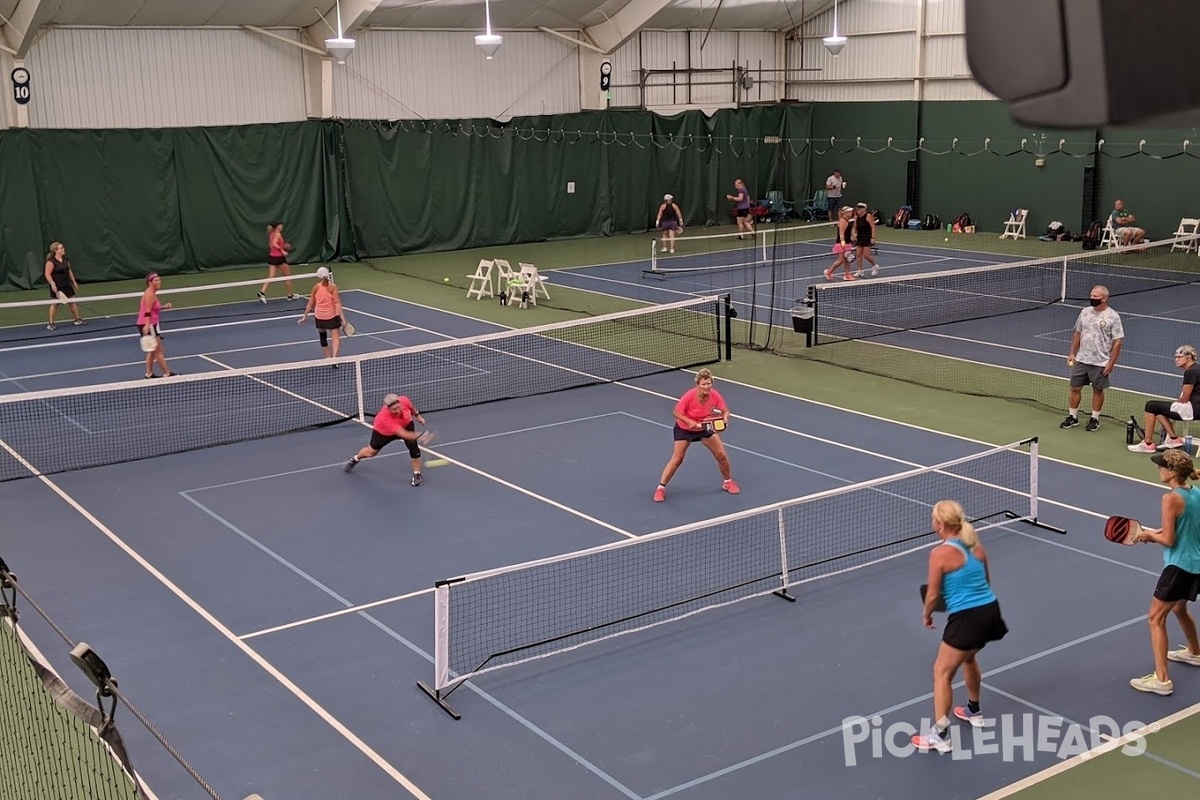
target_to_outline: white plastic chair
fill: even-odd
[[[1100,245],[1102,247],[1114,247],[1118,246],[1116,231],[1112,223],[1111,213],[1106,219],[1105,227],[1104,228]]]
[[[536,305],[536,300],[539,293],[546,299],[551,298],[546,287],[547,279],[541,276],[536,266],[526,263],[520,262],[520,275],[524,284],[530,289],[531,299],[534,305]]]
[[[1029,209],[1016,209],[1005,223],[1005,228],[1003,233],[1000,238],[1003,239],[1007,238],[1020,239],[1026,238],[1026,220]]]
[[[475,272],[467,277],[472,281],[467,293],[468,298],[475,297],[480,300],[486,297],[493,297],[493,286],[492,271],[494,265],[493,261],[484,259],[480,261]]]
[[[1177,239],[1183,239],[1172,244],[1172,251],[1181,250],[1187,252],[1198,250],[1197,243],[1197,237],[1200,232],[1200,219],[1194,218],[1182,218],[1178,228],[1174,235]]]

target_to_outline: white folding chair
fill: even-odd
[[[1010,213],[1010,217],[1005,223],[1005,228],[1003,233],[1000,238],[1003,239],[1007,238],[1020,239],[1026,238],[1026,221],[1028,209],[1017,209]]]
[[[475,272],[467,277],[472,281],[467,293],[468,298],[475,297],[479,299],[486,297],[493,297],[493,281],[492,277],[493,261],[484,259],[480,261]]]
[[[1178,228],[1174,235],[1177,240],[1172,246],[1172,251],[1181,250],[1188,252],[1198,249],[1197,244],[1197,237],[1200,232],[1200,219],[1194,218],[1182,218]]]
[[[1118,246],[1118,242],[1115,228],[1113,227],[1111,214],[1106,219],[1105,227],[1102,236],[1100,247],[1114,247]]]
[[[506,259],[495,259],[497,274],[497,286],[499,291],[508,295],[507,305],[519,308],[522,291],[526,288],[526,284],[520,272],[513,269]]]
[[[527,263],[519,262],[521,279],[530,290],[532,303],[536,306],[536,299],[539,293],[546,299],[550,298],[548,291],[546,288],[547,279],[541,276],[536,266]]]

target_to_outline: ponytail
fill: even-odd
[[[47,261],[53,260],[54,256],[56,252],[62,245],[61,243],[56,241],[57,242],[52,242],[49,248],[49,252],[46,258]]]
[[[979,543],[979,539],[978,534],[974,527],[971,523],[964,520],[962,523],[958,538],[968,549],[974,549]]]

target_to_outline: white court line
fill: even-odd
[[[123,333],[110,336],[99,336],[86,338],[66,337],[52,341],[12,347],[4,347],[0,352],[30,350],[119,340],[132,341],[136,339],[135,333]],[[168,335],[174,333],[271,322],[277,322],[299,317],[298,313],[293,316],[289,314],[280,314],[276,316],[184,327],[164,326],[163,333]],[[136,327],[136,322],[131,322],[128,327],[132,330]]]
[[[14,376],[0,377],[0,382],[46,378],[85,373],[102,370],[132,368],[144,365],[144,358],[138,361],[90,366],[74,369]],[[293,341],[226,349],[189,354],[172,354],[171,359],[175,361],[200,358],[202,356],[219,356],[263,350],[311,346],[311,341]],[[411,327],[405,326],[399,328],[367,333],[358,333],[355,338],[374,337],[409,331]]]
[[[726,378],[720,378],[726,382],[759,392],[789,399],[797,402],[853,415],[889,425],[894,425],[946,438],[978,445],[988,448],[1004,444],[1004,442],[990,442],[948,432],[931,429],[927,427],[817,400],[802,397],[773,389]],[[441,309],[407,300],[398,299],[367,290],[356,290],[365,295],[370,295],[383,300],[405,304],[499,329],[520,330],[516,327],[481,319],[459,312]],[[1039,458],[1054,463],[1134,483],[1161,488],[1161,484],[1152,480],[1136,478],[1059,458],[1039,455]],[[652,303],[623,296],[611,295],[584,289],[576,289],[639,304],[644,307],[653,307]],[[678,370],[684,373],[695,374],[696,370]],[[435,334],[443,338],[455,338],[444,334]],[[1016,371],[1039,375],[1028,371],[1011,368]],[[1104,516],[1085,511],[1096,516]],[[905,350],[910,348],[895,348]]]
[[[818,733],[790,743],[654,794],[644,800],[658,800],[709,782],[831,736],[843,733],[846,725],[840,724]],[[1146,615],[1127,620],[990,670],[986,674],[990,676],[1001,674],[1128,627],[1145,621]],[[903,702],[860,716],[869,719],[877,716],[881,717],[931,699],[930,692]],[[953,685],[957,689],[966,685],[961,681]]]
[[[1162,718],[1126,735],[1051,766],[979,798],[979,800],[1002,800],[1069,770],[1081,766],[1087,761],[1099,755],[1117,750],[1138,739],[1160,731],[1169,726],[1200,713],[1200,702]]]
[[[432,448],[424,448],[427,452],[447,460],[468,471],[572,515],[583,519],[626,538],[638,538],[634,534],[539,494],[461,461],[449,457]],[[313,401],[265,381],[260,381],[265,385],[301,400],[312,404],[337,416],[346,416],[341,412],[331,409]],[[212,358],[204,358],[226,369],[234,369]],[[357,423],[369,429],[372,427],[369,423],[355,419]]]
[[[235,647],[254,662],[397,783],[417,800],[432,800],[425,793],[377,752],[260,654],[240,639],[204,607],[192,598],[47,476],[42,474],[4,441],[0,439],[0,447],[101,533]]]

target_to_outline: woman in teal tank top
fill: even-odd
[[[961,504],[945,499],[933,506],[932,527],[942,541],[930,552],[923,619],[925,627],[934,628],[933,614],[941,601],[949,615],[934,665],[934,729],[928,732],[913,735],[911,742],[918,750],[947,752],[952,748],[948,732],[953,694],[952,685],[959,668],[963,667],[968,696],[968,705],[952,708],[955,717],[977,727],[985,725],[979,704],[983,674],[975,656],[987,643],[1001,639],[1009,632],[1000,612],[999,602],[991,589],[987,555],[973,527],[965,518]]]
[[[1131,680],[1132,687],[1140,691],[1169,696],[1173,691],[1173,684],[1168,673],[1168,660],[1200,667],[1200,643],[1195,622],[1188,612],[1188,603],[1196,600],[1200,589],[1200,488],[1188,485],[1188,481],[1200,478],[1191,459],[1185,451],[1175,449],[1154,455],[1151,459],[1158,467],[1160,481],[1171,488],[1163,497],[1161,506],[1162,524],[1161,529],[1144,529],[1138,541],[1156,543],[1163,547],[1164,568],[1155,589],[1148,614],[1156,672]],[[1169,653],[1166,620],[1173,611],[1188,643]]]

